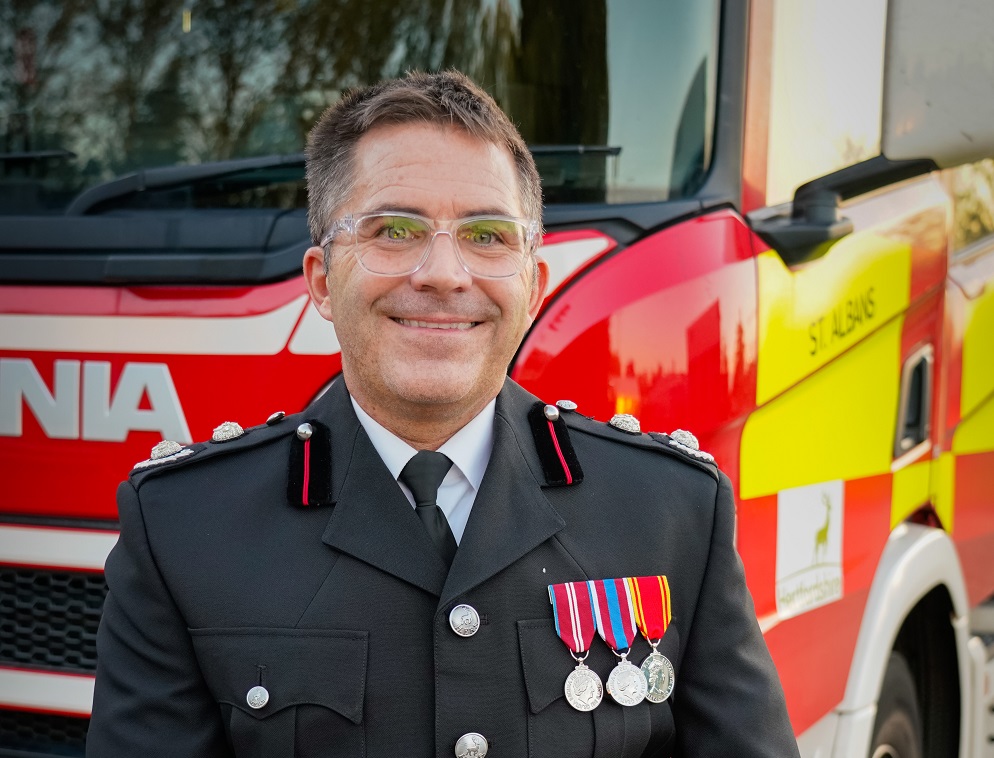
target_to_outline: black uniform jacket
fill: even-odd
[[[569,439],[585,475],[580,483],[548,487],[536,435],[527,418],[537,399],[509,380],[497,399],[492,456],[453,564],[448,573],[417,516],[356,419],[344,381],[340,381],[303,413],[226,442],[201,444],[173,462],[138,470],[118,489],[121,537],[106,564],[109,592],[98,636],[98,669],[87,753],[92,758],[208,758],[216,756],[371,758],[451,757],[461,735],[476,732],[489,741],[489,758],[632,758],[640,756],[775,757],[798,755],[779,681],[761,636],[733,542],[734,506],[728,479],[648,435],[633,435],[564,410]],[[547,586],[559,582],[661,574],[668,576],[674,618],[659,648],[676,668],[675,688],[668,702],[624,707],[609,698],[591,712],[575,711],[564,698],[564,681],[576,665],[555,631]],[[323,507],[288,504],[287,483],[297,426],[306,420],[330,429],[330,454],[310,460],[308,476],[326,482],[332,502]],[[483,622],[475,635],[463,638],[450,629],[449,611],[461,602],[475,607]],[[618,660],[597,636],[586,663],[605,681]],[[263,708],[248,707],[247,692],[264,685],[270,698]],[[629,656],[637,666],[650,650],[640,637]]]

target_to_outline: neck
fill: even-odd
[[[493,398],[487,398],[474,404],[456,407],[446,404],[426,404],[398,401],[396,405],[386,406],[377,402],[361,390],[354,391],[349,387],[352,396],[365,412],[383,427],[417,450],[436,450],[480,413]]]

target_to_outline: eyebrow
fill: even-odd
[[[370,213],[400,212],[430,218],[430,215],[422,208],[391,204],[382,204],[361,212]],[[490,207],[471,209],[467,212],[462,214],[459,218],[467,218],[477,216],[501,216],[516,217],[513,213],[508,212],[506,208],[492,206]]]

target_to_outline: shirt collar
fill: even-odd
[[[491,455],[493,444],[496,399],[490,401],[476,416],[440,447],[438,451],[446,455],[475,489],[479,490]],[[378,423],[350,396],[351,402],[358,418],[374,447],[393,477],[397,479],[405,466],[418,451]]]

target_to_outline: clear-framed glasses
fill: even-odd
[[[386,211],[382,212],[348,215],[335,221],[321,243],[321,247],[334,243],[351,245],[362,268],[373,274],[388,276],[404,276],[416,272],[426,261],[435,238],[442,233],[450,237],[462,267],[473,276],[494,279],[508,278],[520,273],[540,238],[538,221],[505,216],[476,216],[445,222],[437,222],[421,216],[404,212]]]

